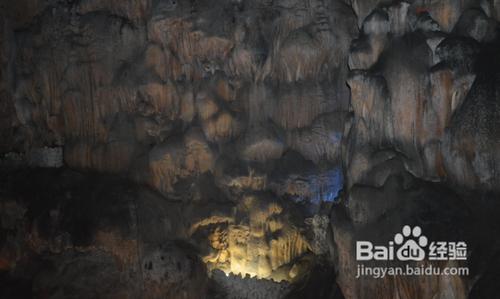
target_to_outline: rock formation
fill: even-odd
[[[0,266],[0,297],[11,298],[488,298],[496,297],[500,247],[494,237],[500,230],[497,219],[500,176],[500,0],[389,1],[381,0],[260,0],[250,1],[100,0],[0,0]],[[456,262],[418,261],[413,266],[468,267],[470,274],[463,276],[398,276],[357,278],[356,241],[365,240],[381,244],[392,240],[404,225],[418,226],[429,240],[467,241],[467,260]],[[398,261],[384,261],[384,267],[398,266]]]

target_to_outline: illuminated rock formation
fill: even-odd
[[[208,237],[210,247],[210,253],[202,259],[208,263],[209,268],[220,269],[225,272],[243,276],[248,275],[254,277],[290,281],[298,274],[291,273],[295,262],[310,251],[310,246],[303,233],[304,227],[295,227],[290,220],[292,211],[286,212],[280,203],[265,197],[253,196],[245,197],[235,211],[234,217],[230,222],[206,223],[206,225],[211,224],[212,228],[197,227],[199,230],[210,229]]]

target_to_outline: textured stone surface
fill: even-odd
[[[128,0],[32,1],[22,0],[0,2],[0,287],[1,297],[14,298],[30,289],[35,297],[48,298],[237,298],[374,298],[493,298],[497,292],[498,244],[486,235],[498,235],[496,200],[500,191],[500,44],[499,40],[500,0],[389,1],[383,0],[294,0],[218,1]],[[474,272],[469,278],[391,278],[383,280],[353,279],[356,267],[353,244],[357,239],[384,240],[405,224],[420,224],[435,237],[468,239],[473,250],[467,264]],[[265,281],[215,274],[213,279],[206,272],[214,269],[257,276]],[[288,281],[286,291],[271,279]],[[39,170],[37,166],[62,168]]]

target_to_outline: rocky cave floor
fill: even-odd
[[[195,203],[168,199],[149,187],[139,185],[126,179],[110,175],[82,173],[64,168],[57,169],[7,168],[0,171],[0,199],[1,239],[0,298],[282,298],[286,296],[292,298],[313,298],[343,298],[335,280],[335,273],[333,265],[321,259],[308,258],[309,263],[301,277],[292,283],[275,279],[260,279],[226,274],[218,269],[209,275],[202,259],[207,250],[206,239],[197,239],[190,230],[201,221],[234,215],[231,207],[238,203],[219,199],[215,202],[210,193],[210,178],[205,178],[206,182],[196,184],[204,185],[206,195]]]
[[[495,238],[500,232],[498,217],[500,203],[494,194],[481,191],[457,194],[448,188],[404,176],[396,176],[383,189],[372,189],[370,193],[384,192],[384,200],[392,199],[398,203],[383,211],[369,227],[355,228],[343,204],[343,194],[334,202],[323,208],[329,211],[337,236],[325,241],[333,244],[331,251],[312,254],[314,248],[308,248],[310,257],[296,280],[260,279],[231,275],[215,269],[210,275],[202,259],[207,253],[206,233],[201,237],[193,232],[193,227],[208,229],[207,219],[225,227],[236,212],[229,207],[237,206],[239,202],[214,197],[213,179],[208,176],[191,183],[203,195],[194,202],[166,198],[151,188],[114,175],[83,173],[68,169],[18,168],[12,169],[2,168],[0,179],[0,243],[1,247],[0,298],[327,298],[336,299],[345,298],[337,283],[339,260],[348,259],[336,246],[350,246],[342,238],[344,233],[359,239],[385,240],[402,223],[419,224],[430,239],[466,241],[472,253],[467,262],[475,281],[471,290],[467,290],[469,298],[496,298],[500,272],[500,243]],[[437,282],[434,292],[444,294],[445,298],[455,298],[454,282]],[[433,284],[408,277],[403,284],[420,285],[424,289]],[[408,298],[418,298],[418,291],[406,290]],[[399,188],[403,180],[409,180],[405,189]],[[284,251],[268,258],[283,258]],[[303,205],[286,209],[303,211]],[[379,290],[377,298],[388,295]],[[239,218],[240,224],[247,223],[248,219]],[[300,257],[289,262],[300,264]],[[363,298],[373,298],[371,294],[362,294]],[[368,285],[379,281],[366,279]],[[308,242],[314,243],[314,232]],[[304,227],[302,233],[313,229]],[[308,218],[303,213],[301,219]]]

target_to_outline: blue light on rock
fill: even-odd
[[[312,202],[319,205],[322,202],[336,202],[338,198],[339,193],[343,187],[343,176],[341,168],[336,168],[319,175],[312,177],[310,177],[311,185],[315,186],[314,196],[311,201]]]

